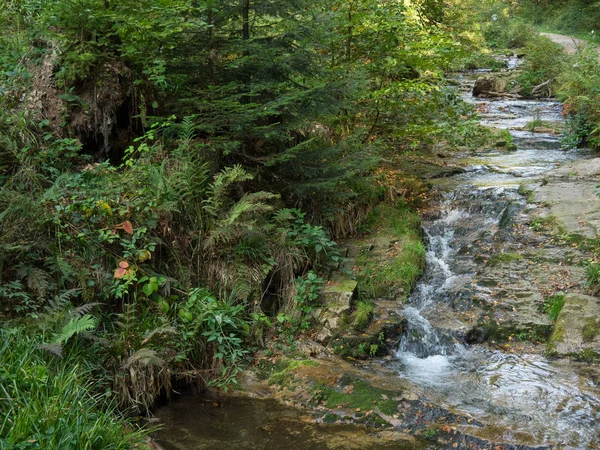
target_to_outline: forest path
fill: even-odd
[[[564,48],[565,53],[570,54],[574,54],[586,47],[589,43],[585,41],[572,36],[565,35],[553,33],[546,33],[540,33],[540,35],[544,36],[551,40],[551,41],[560,45]],[[600,48],[595,49],[599,54],[600,58]]]

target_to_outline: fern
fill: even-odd
[[[236,166],[226,168],[216,176],[214,181],[209,190],[209,197],[205,202],[205,209],[214,216],[218,216],[223,209],[227,198],[228,190],[233,183],[251,180],[253,176],[245,171],[241,165],[234,165]]]
[[[73,317],[80,318],[87,314],[88,314],[97,306],[99,306],[103,304],[99,302],[90,302],[92,303],[87,303],[76,308],[70,313]]]
[[[152,349],[144,347],[140,349],[134,353],[127,359],[123,365],[123,368],[128,369],[136,363],[140,364],[144,366],[156,366],[160,367],[165,364],[165,360],[158,356],[157,352]]]
[[[59,344],[63,344],[67,342],[72,336],[78,335],[84,332],[93,330],[97,328],[98,324],[98,319],[88,314],[81,317],[72,318],[66,325],[64,325],[62,329],[55,338],[55,342]]]
[[[81,289],[72,289],[63,292],[59,294],[55,295],[53,299],[48,301],[48,303],[45,308],[47,314],[54,315],[57,313],[62,313],[71,306],[71,298],[76,296],[81,293]]]
[[[17,271],[17,276],[22,279],[26,280],[27,287],[35,293],[39,297],[45,297],[45,296],[51,285],[50,280],[50,276],[43,270],[38,268],[25,265],[21,265]]]
[[[148,342],[154,338],[156,336],[158,336],[168,334],[175,334],[177,331],[175,327],[169,326],[162,326],[164,327],[159,327],[146,333],[143,337],[142,345],[146,344]]]

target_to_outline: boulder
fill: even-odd
[[[477,79],[473,88],[473,96],[489,96],[490,93],[495,94],[504,93],[506,89],[507,81],[505,78],[484,76]]]

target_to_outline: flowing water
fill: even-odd
[[[526,202],[518,192],[519,184],[532,184],[542,179],[544,173],[570,160],[584,155],[560,150],[559,138],[551,134],[537,134],[512,129],[535,119],[556,122],[561,122],[561,105],[555,102],[515,100],[475,101],[465,88],[465,99],[474,103],[482,113],[482,123],[510,131],[519,150],[512,152],[484,152],[466,161],[466,172],[439,183],[440,198],[437,215],[423,223],[428,243],[426,272],[413,293],[404,311],[408,324],[396,355],[399,375],[422,387],[431,401],[445,408],[460,411],[493,426],[487,428],[483,437],[498,442],[515,442],[559,448],[597,448],[600,441],[600,392],[585,369],[566,362],[553,362],[539,355],[515,354],[491,350],[480,346],[465,346],[451,333],[438,330],[432,325],[441,306],[456,301],[464,292],[486,296],[487,288],[478,284],[476,278],[478,265],[468,251],[474,239],[502,232],[500,222],[508,207],[521,211]],[[464,74],[459,80],[466,86],[472,86],[473,78]]]

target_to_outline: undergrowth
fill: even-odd
[[[122,450],[134,448],[145,448],[144,442],[147,431],[140,431],[130,422],[117,414],[114,400],[104,386],[94,380],[93,368],[77,352],[73,352],[61,359],[44,353],[39,347],[41,341],[22,328],[0,329],[0,388],[3,399],[0,403],[0,449],[55,449]]]

